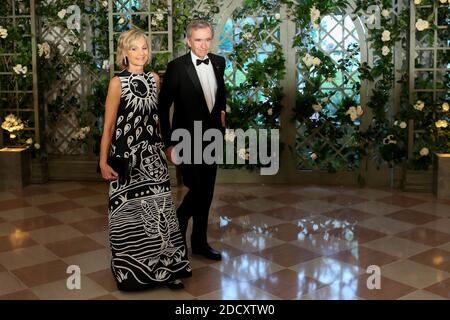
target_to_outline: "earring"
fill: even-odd
[[[125,56],[123,60],[123,64],[126,66],[128,66],[128,58]]]

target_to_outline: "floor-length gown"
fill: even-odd
[[[187,255],[187,250],[180,232],[170,187],[170,180],[168,168],[158,127],[157,100],[157,86],[152,72],[136,74],[124,70],[118,75],[121,82],[121,98],[117,115],[116,128],[112,140],[110,155],[129,158],[132,165],[131,176],[122,184],[117,180],[110,183],[109,196],[109,236],[112,255],[111,268],[120,290],[135,290],[144,289],[176,279],[191,276],[191,270]]]

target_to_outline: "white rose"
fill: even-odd
[[[402,121],[399,126],[401,127],[399,128],[405,129],[407,127],[407,123],[403,121]]]
[[[314,5],[310,10],[311,21],[313,22],[319,19],[320,17],[320,12]]]
[[[35,143],[34,146],[34,148],[38,150],[39,148],[40,150],[40,144],[39,143]]]
[[[414,4],[416,5],[420,5],[421,4],[421,0],[414,0]]]
[[[124,18],[121,17],[118,21],[118,24],[123,24],[125,22]]]
[[[8,35],[8,33],[7,29],[6,29],[1,26],[0,27],[0,38],[1,38],[5,39]]]
[[[425,20],[419,19],[416,23],[415,25],[418,31],[422,31],[428,28],[429,28],[429,22]]]
[[[390,52],[390,48],[387,46],[383,46],[382,49],[382,55],[385,56],[389,54]]]
[[[390,11],[387,9],[383,9],[381,13],[383,17],[388,18],[390,15]]]
[[[102,67],[102,69],[107,70],[110,68],[109,60],[103,60]]]
[[[245,159],[246,157],[246,149],[242,148],[238,151],[238,155],[241,159]]]
[[[21,64],[17,64],[14,68],[13,66],[13,69],[16,74],[20,74],[22,69],[22,65]]]
[[[16,135],[14,134],[10,134],[10,138],[13,139],[17,138],[16,137]]]
[[[66,10],[65,9],[61,9],[63,10],[60,10],[57,14],[60,19],[63,19],[66,14]]]
[[[374,24],[376,20],[376,16],[373,14],[369,16],[366,19],[367,24],[372,25]]]
[[[444,112],[448,112],[449,110],[449,104],[446,102],[445,101],[442,105],[442,109]]]
[[[231,113],[231,106],[230,108],[227,104],[226,109],[226,113]]]
[[[320,65],[321,61],[318,57],[314,57],[312,61],[314,63],[312,64],[316,66]]]
[[[102,4],[105,8],[108,7],[108,1],[102,1]]]
[[[424,147],[419,151],[421,152],[419,152],[421,156],[427,156],[429,153],[429,149],[425,147]]]
[[[31,145],[33,143],[33,139],[32,138],[28,138],[26,141],[26,144]]]
[[[445,120],[439,120],[435,122],[435,126],[438,128],[447,128],[448,124],[449,123]]]
[[[398,125],[398,121],[396,121],[398,120],[394,121],[394,125],[397,126]]]
[[[446,0],[440,0],[441,5],[442,4],[444,4],[448,1]]]
[[[312,153],[310,156],[312,160],[315,160],[319,157],[314,153]]]
[[[423,101],[422,103],[421,99],[420,101],[419,99],[414,106],[414,110],[415,109],[419,111],[422,111],[425,106]]]
[[[314,57],[312,56],[308,53],[306,53],[306,54],[302,59],[302,60],[305,64],[308,67],[312,66],[314,62],[313,63]]]
[[[273,109],[271,108],[269,108],[267,112],[268,115],[271,116],[272,116],[273,112]]]
[[[386,30],[384,30],[382,34],[382,38],[380,39],[384,42],[387,42],[391,40],[390,35],[391,35],[390,31]]]
[[[278,20],[282,19],[281,18],[281,15],[278,13],[275,14],[275,19]]]
[[[235,137],[234,130],[226,129],[225,134],[225,139],[226,141],[233,142],[234,141],[236,136]]]
[[[243,35],[243,37],[244,39],[249,40],[253,37],[252,33],[248,32],[245,32]]]

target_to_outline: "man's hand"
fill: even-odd
[[[226,127],[225,117],[226,113],[223,111],[221,111],[221,121],[222,127]]]
[[[164,150],[167,159],[172,163],[174,163],[172,156],[172,153],[174,146],[169,146],[169,147],[165,149],[165,152]]]

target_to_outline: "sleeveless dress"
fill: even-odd
[[[135,74],[124,70],[118,75],[121,82],[121,97],[117,115],[116,128],[112,140],[110,152],[112,156],[129,158],[132,166],[130,177],[121,183],[117,180],[110,182],[108,211],[109,223],[109,237],[112,255],[111,267],[119,289],[127,291],[138,290],[160,285],[176,279],[191,276],[191,268],[188,260],[186,247],[180,231],[171,191],[169,172],[158,125],[157,102],[157,86],[152,73]]]

